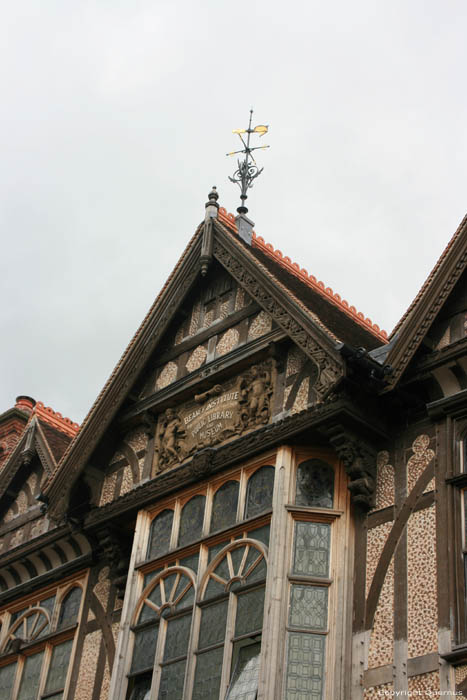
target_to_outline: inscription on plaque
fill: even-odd
[[[203,393],[194,396],[193,400],[176,409],[169,407],[159,419],[155,444],[155,471],[158,473],[175,464],[182,461],[203,448],[217,444],[255,427],[269,422],[273,387],[273,370],[272,361],[268,361],[253,366],[241,376],[222,384],[218,384]]]

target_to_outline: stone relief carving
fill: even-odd
[[[275,365],[273,358],[249,368],[243,375],[221,385],[217,384],[210,389],[194,396],[194,400],[177,409],[168,408],[160,418],[155,441],[154,473],[157,474],[200,451],[269,422],[271,411],[271,399],[273,392]]]

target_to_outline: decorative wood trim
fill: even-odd
[[[344,364],[330,339],[305,310],[292,298],[290,294],[273,282],[263,271],[263,266],[256,260],[251,260],[244,250],[235,245],[223,231],[216,230],[213,253],[216,258],[247,292],[273,319],[296,344],[318,367],[319,375],[314,388],[321,400],[344,374]]]

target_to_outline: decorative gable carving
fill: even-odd
[[[265,309],[273,321],[277,323],[306,355],[314,362],[318,370],[318,376],[315,386],[315,390],[318,400],[322,400],[331,388],[343,374],[342,367],[305,329],[282,303],[265,289],[256,276],[251,272],[238,260],[233,257],[228,249],[216,237],[213,249],[214,255],[237,281],[258,304]]]
[[[243,434],[269,422],[271,416],[272,400],[276,372],[273,360],[267,360],[250,368],[243,374],[195,396],[193,400],[186,403],[176,409],[168,407],[158,420],[155,445],[154,476],[178,464],[199,451]]]

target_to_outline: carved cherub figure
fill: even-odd
[[[161,428],[156,442],[155,449],[158,456],[159,469],[165,464],[181,459],[184,455],[184,450],[183,439],[186,434],[181,421],[175,410],[171,408],[167,408],[161,423]]]
[[[270,370],[266,367],[261,367],[253,365],[248,374],[243,380],[241,384],[241,403],[243,406],[240,416],[241,422],[244,428],[250,425],[260,422],[267,423],[269,416],[269,408],[270,398],[272,391]]]

